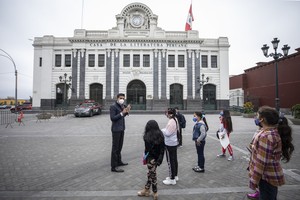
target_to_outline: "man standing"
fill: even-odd
[[[186,127],[186,123],[185,116],[179,112],[179,111],[178,107],[173,108],[176,110],[176,117],[179,123],[179,134],[178,143],[179,141],[178,147],[182,147],[182,128],[185,128]]]
[[[124,172],[124,170],[117,167],[128,165],[128,163],[126,163],[122,162],[121,156],[121,152],[123,144],[125,127],[125,116],[127,116],[131,108],[130,104],[126,107],[124,104],[125,98],[125,94],[121,93],[120,92],[117,96],[117,101],[113,104],[110,107],[110,118],[112,122],[111,130],[112,132],[112,142],[111,163],[111,171],[114,172]]]

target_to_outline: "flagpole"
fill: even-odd
[[[81,30],[83,27],[83,19],[84,5],[84,0],[82,0],[82,9],[81,22]]]

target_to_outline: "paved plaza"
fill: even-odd
[[[51,199],[60,200],[95,200],[99,199],[118,200],[142,200],[152,199],[152,197],[140,197],[136,195],[137,191],[143,188],[146,180],[146,166],[142,165],[141,159],[144,145],[142,137],[146,122],[151,119],[156,119],[162,129],[166,124],[168,119],[163,114],[130,114],[126,119],[125,139],[122,154],[124,162],[129,162],[128,166],[123,167],[125,173],[114,173],[110,171],[111,138],[111,123],[108,113],[92,117],[76,118],[72,115],[37,122],[34,114],[25,114],[24,125],[13,124],[13,127],[0,126],[0,200],[40,199],[45,200]],[[187,126],[183,131],[183,147],[178,149],[179,169],[179,180],[175,186],[165,186],[162,182],[168,175],[167,165],[165,159],[157,171],[158,177],[158,189],[159,199],[166,200],[193,200],[197,199],[210,200],[228,199],[233,200],[247,199],[246,194],[251,191],[248,187],[248,174],[247,169],[249,158],[249,153],[246,148],[250,141],[256,129],[253,119],[239,116],[232,116],[234,131],[230,137],[234,153],[234,161],[230,162],[225,158],[217,158],[216,155],[220,153],[221,147],[215,135],[219,125],[218,114],[207,114],[206,116],[210,127],[205,148],[205,173],[197,173],[192,170],[198,160],[194,144],[191,139],[193,125],[192,114],[185,114]],[[292,125],[295,150],[291,161],[283,166],[287,183],[279,189],[278,200],[300,199],[300,152],[298,148],[300,144],[300,126]]]

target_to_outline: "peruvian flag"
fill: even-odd
[[[194,21],[193,15],[192,12],[192,3],[190,6],[189,12],[187,18],[186,24],[185,27],[185,31],[192,30],[192,21]]]

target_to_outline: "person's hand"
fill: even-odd
[[[150,162],[152,165],[155,164],[155,159],[152,159]]]
[[[129,103],[126,108],[126,111],[129,113],[131,109],[131,105]]]
[[[158,167],[159,166],[160,166],[162,162],[162,160],[161,159],[157,159],[156,163]]]
[[[222,134],[221,137],[221,139],[224,139],[225,135],[226,134]]]

